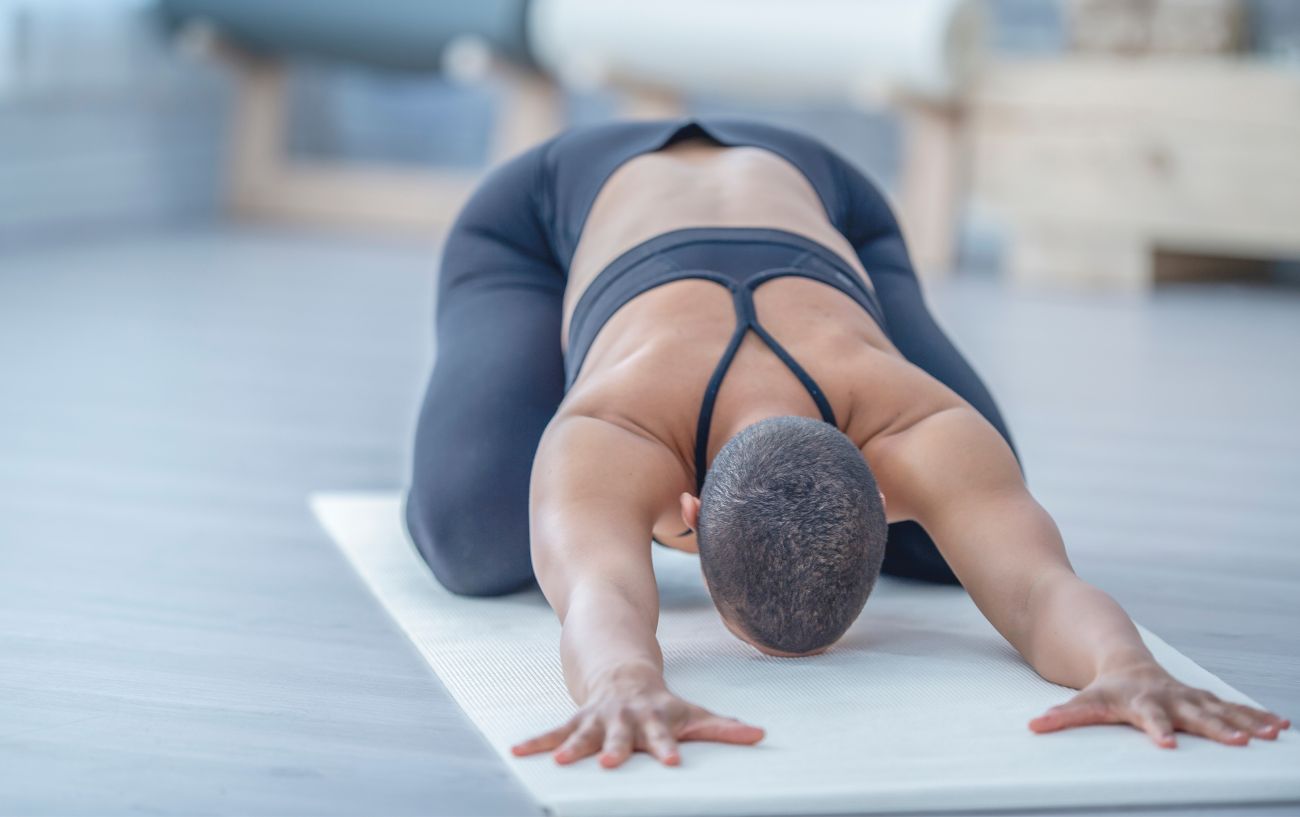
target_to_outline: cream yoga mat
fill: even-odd
[[[1036,736],[1025,723],[1072,692],[1040,679],[986,621],[962,589],[881,580],[859,620],[840,643],[819,657],[790,659],[765,656],[727,633],[707,594],[696,557],[656,546],[653,560],[663,599],[659,632],[670,688],[693,703],[765,728],[767,737],[754,747],[688,742],[681,745],[682,765],[672,769],[639,752],[616,770],[604,770],[593,757],[562,767],[548,753],[515,759],[509,745],[567,721],[574,710],[561,678],[558,621],[538,590],[490,599],[456,597],[438,585],[405,536],[397,495],[327,494],[311,498],[315,513],[351,563],[501,757],[543,807],[558,817],[645,815],[798,815],[1099,805],[1300,801],[1300,734],[1289,729],[1275,742],[1253,740],[1245,747],[1229,747],[1180,732],[1178,749],[1162,751],[1132,727],[1106,725]],[[1147,646],[1176,677],[1230,700],[1257,705],[1144,629]]]

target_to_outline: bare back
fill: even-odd
[[[797,233],[832,249],[870,285],[870,279],[845,237],[832,225],[815,190],[800,171],[781,157],[759,148],[725,147],[703,140],[686,140],[626,162],[604,184],[589,214],[570,267],[564,301],[564,338],[576,302],[602,269],[626,250],[658,234],[689,227],[766,227]],[[706,384],[736,325],[728,291],[708,281],[681,279],[639,295],[612,316],[595,340],[559,412],[614,420],[662,443],[682,464],[680,490],[692,491],[695,424]],[[762,323],[822,387],[845,434],[870,458],[869,441],[962,402],[953,393],[905,360],[870,316],[847,295],[818,281],[792,277],[767,281],[755,291],[754,302]],[[715,410],[718,417],[743,415],[752,410],[818,417],[817,407],[794,374],[753,334],[745,338],[719,391]],[[667,505],[655,527],[655,539],[693,550],[693,541],[682,541],[676,506]],[[709,440],[710,460],[727,440],[716,433]]]

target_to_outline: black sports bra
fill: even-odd
[[[839,426],[826,395],[811,376],[759,322],[752,294],[760,284],[779,277],[796,276],[820,281],[848,295],[866,310],[881,327],[885,327],[882,311],[873,292],[852,267],[827,247],[800,235],[776,229],[735,227],[700,227],[676,230],[656,236],[623,253],[597,275],[576,304],[570,322],[566,362],[566,390],[573,385],[596,335],[617,310],[639,295],[658,286],[685,279],[709,280],[724,286],[732,293],[736,317],[735,330],[708,382],[698,416],[694,457],[697,496],[702,489],[707,468],[708,442],[716,395],[746,333],[753,330],[801,382],[815,403],[824,421]]]

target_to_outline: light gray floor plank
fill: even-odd
[[[537,811],[309,518],[304,500],[315,487],[394,486],[401,474],[423,371],[428,366],[434,244],[380,245],[309,236],[195,233],[0,259],[0,604],[0,812],[8,814],[529,814]]]
[[[394,489],[402,483],[419,395],[430,359],[435,242],[382,242],[302,234],[219,229],[142,236],[0,259],[0,814],[533,814],[537,811],[306,514],[305,494],[316,489]],[[1289,359],[1300,346],[1300,296],[1293,292],[1216,286],[1165,290],[1152,300],[1010,294],[974,278],[933,290],[933,307],[993,387],[1011,423],[1034,489],[1062,524],[1078,572],[1114,594],[1137,619],[1225,680],[1293,719],[1300,715],[1300,505],[1300,370]],[[1295,814],[1289,807],[1178,809],[1204,816]]]

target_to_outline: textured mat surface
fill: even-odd
[[[1177,750],[1161,750],[1127,726],[1097,726],[1045,735],[1031,734],[1025,722],[1073,693],[1039,678],[995,631],[961,589],[881,580],[859,621],[833,649],[813,658],[784,659],[765,656],[727,633],[709,599],[695,557],[655,547],[654,562],[663,601],[659,632],[670,688],[690,701],[761,726],[768,735],[754,748],[692,742],[682,745],[682,766],[670,769],[640,752],[617,770],[602,770],[592,758],[561,768],[547,754],[515,759],[510,744],[564,722],[575,709],[563,685],[558,653],[559,623],[538,590],[495,599],[460,598],[444,591],[417,556],[404,533],[396,495],[322,494],[311,499],[317,517],[383,605],[406,632],[464,710],[540,804],[554,815],[787,815],[1114,805],[1300,801],[1300,741],[1293,729],[1274,742],[1252,741],[1247,747],[1228,747],[1180,732]],[[1147,645],[1175,676],[1230,700],[1258,705],[1140,627]]]

